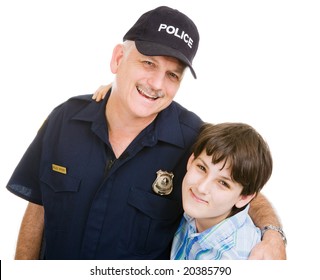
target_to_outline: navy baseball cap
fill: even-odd
[[[192,20],[184,14],[177,10],[165,6],[161,6],[143,14],[138,20],[124,36],[122,40],[130,40],[135,41],[137,50],[141,53],[148,56],[168,56],[176,58],[189,67],[194,78],[196,78],[195,72],[192,66],[192,61],[196,54],[199,43],[199,34],[196,26]]]

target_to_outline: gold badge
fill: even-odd
[[[173,173],[165,171],[160,170],[158,171],[157,172],[157,177],[154,182],[152,186],[154,192],[160,195],[168,195],[172,192],[173,188],[173,177],[174,177]]]
[[[67,168],[65,167],[54,164],[52,164],[52,170],[59,173],[66,174],[67,174]]]

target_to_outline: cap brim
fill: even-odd
[[[192,66],[190,61],[179,51],[157,43],[145,41],[135,41],[135,44],[138,51],[143,54],[149,56],[168,56],[176,58],[189,67],[190,70],[195,79],[197,78],[196,74]]]

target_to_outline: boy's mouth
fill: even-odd
[[[208,202],[207,201],[200,198],[193,192],[192,187],[190,190],[190,193],[193,199],[200,203],[203,203],[208,204]]]

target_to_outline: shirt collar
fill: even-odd
[[[154,122],[157,125],[154,125],[154,130],[156,139],[165,142],[175,145],[184,149],[185,145],[184,140],[179,119],[179,115],[177,105],[177,103],[173,101],[167,108],[160,112]],[[110,89],[106,96],[102,102],[96,102],[93,100],[85,107],[73,116],[72,120],[78,120],[92,122],[92,127],[93,131],[97,131],[102,126],[106,127],[106,117],[105,112],[106,104],[111,92]]]
[[[235,215],[228,218],[222,221],[218,224],[200,233],[196,233],[195,219],[191,217],[185,213],[184,216],[188,223],[191,228],[189,228],[189,233],[194,232],[193,236],[198,236],[198,241],[202,248],[205,249],[211,248],[216,245],[220,243],[227,238],[233,235],[233,233],[241,227],[246,221],[250,205],[248,204],[245,209],[239,212]]]
[[[86,121],[94,123],[106,124],[105,111],[106,104],[108,99],[109,99],[110,91],[106,96],[101,102],[97,102],[93,100],[90,100],[88,104],[81,110],[74,115],[72,119],[77,120]]]
[[[95,102],[97,101],[91,99],[87,105],[73,116],[72,120],[78,120],[87,122],[91,122],[91,129],[104,143],[108,144],[108,140],[109,138],[108,134],[107,123],[105,115],[105,110],[107,101],[109,97],[109,93],[101,102]],[[88,96],[87,99],[88,101]]]
[[[185,147],[185,145],[180,122],[177,104],[174,100],[168,107],[158,114],[156,121],[156,128],[157,136],[158,140],[166,142],[177,146],[183,148]]]

